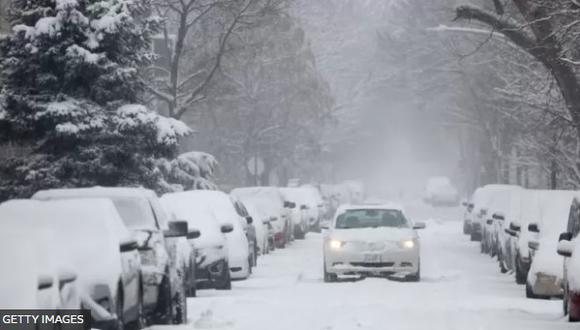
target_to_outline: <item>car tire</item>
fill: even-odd
[[[124,311],[123,300],[124,302],[122,291],[118,291],[115,304],[115,312],[117,317],[112,327],[112,330],[123,330],[125,329],[124,318]]]
[[[140,288],[138,295],[137,311],[137,315],[136,319],[131,322],[127,328],[130,330],[139,330],[143,329],[148,326],[147,317],[144,310],[143,296],[143,292]]]
[[[177,277],[181,280],[182,285],[181,285],[179,290],[177,291],[172,303],[172,324],[187,324],[187,294],[186,296],[187,287],[185,279],[182,276],[181,278]]]
[[[520,259],[519,255],[516,256],[515,271],[515,280],[517,284],[522,285],[526,284],[527,280],[526,275],[521,268],[520,263]]]
[[[326,267],[326,261],[324,264],[323,271],[323,275],[324,275],[323,279],[325,283],[330,283],[337,282],[338,278],[339,277],[335,274],[327,272]]]
[[[229,264],[227,263],[225,263],[225,277],[223,283],[221,283],[216,286],[215,287],[216,290],[231,290],[232,288],[230,271],[229,270]]]
[[[172,314],[173,309],[172,306],[172,297],[170,280],[170,276],[167,271],[159,287],[159,292],[157,304],[154,319],[155,324],[171,324],[173,319]]]

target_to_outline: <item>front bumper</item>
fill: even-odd
[[[414,274],[419,271],[419,252],[417,247],[407,250],[403,249],[382,251],[378,252],[368,251],[363,252],[345,251],[327,251],[325,260],[327,272],[339,275],[375,275],[380,276],[398,273]]]
[[[229,269],[228,268],[225,259],[223,259],[214,262],[208,265],[202,266],[198,266],[195,273],[196,283],[198,289],[211,288],[220,287],[228,278]]]

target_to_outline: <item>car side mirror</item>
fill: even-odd
[[[38,290],[43,290],[51,288],[54,284],[54,280],[52,276],[48,275],[39,275],[38,278]]]
[[[539,242],[537,241],[532,240],[528,242],[528,247],[532,250],[538,250],[539,248]]]
[[[418,230],[424,229],[426,228],[426,224],[423,222],[417,222],[413,225],[413,229]]]
[[[226,233],[230,233],[234,230],[233,225],[229,224],[223,224],[221,227],[221,232],[225,234]]]
[[[572,241],[568,240],[562,240],[558,243],[557,252],[560,256],[567,257],[571,257],[573,253],[574,248],[574,244]]]
[[[169,229],[164,231],[164,236],[168,238],[182,237],[186,237],[188,233],[188,222],[186,221],[172,221],[168,223],[168,225]]]
[[[296,204],[292,202],[286,201],[284,202],[284,206],[285,208],[294,209],[296,206]]]
[[[539,233],[540,231],[539,227],[537,223],[532,223],[528,225],[528,231],[534,233]]]
[[[247,216],[246,219],[247,224],[249,224],[249,225],[253,223],[253,218],[251,216]]]
[[[138,249],[138,243],[136,240],[132,239],[127,239],[129,240],[121,241],[120,244],[120,251],[121,253],[133,251]]]
[[[521,230],[521,226],[518,224],[511,222],[513,223],[510,223],[509,229],[510,229],[515,232],[519,232]]]
[[[201,232],[197,229],[190,229],[187,234],[187,238],[188,240],[192,239],[196,239],[200,237],[201,236]]]
[[[493,220],[491,219],[487,219],[486,222],[487,225],[492,225],[493,224]]]
[[[559,242],[564,241],[571,241],[573,238],[573,234],[569,232],[564,232],[559,235]]]
[[[73,272],[67,271],[63,271],[58,274],[59,286],[61,288],[65,285],[74,282],[77,278],[77,274]]]
[[[516,236],[516,232],[513,230],[509,228],[507,228],[503,231],[507,234],[514,237]]]
[[[500,212],[497,212],[493,214],[492,217],[495,220],[504,221],[505,219],[505,218],[504,214]]]

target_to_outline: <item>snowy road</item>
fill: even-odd
[[[404,283],[374,278],[353,282],[327,284],[322,282],[322,268],[321,235],[310,234],[305,241],[296,241],[289,249],[278,250],[263,259],[250,280],[235,283],[232,292],[200,291],[198,298],[190,299],[188,303],[190,324],[177,328],[198,329],[280,330],[311,330],[394,329],[432,330],[503,329],[572,329],[577,327],[566,322],[561,314],[561,301],[528,300],[524,296],[524,289],[514,283],[512,276],[498,274],[497,265],[490,258],[479,254],[478,246],[461,233],[460,215],[458,210],[450,210],[432,219],[415,215],[415,220],[427,220],[428,229],[421,232],[422,246],[422,283]],[[434,214],[423,208],[418,214]]]

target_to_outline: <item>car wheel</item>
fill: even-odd
[[[526,280],[526,276],[521,268],[520,263],[520,258],[518,254],[516,257],[515,269],[516,267],[515,275],[515,279],[516,283],[521,285],[526,284],[527,278]]]
[[[179,289],[174,298],[173,305],[172,316],[173,314],[172,320],[173,324],[183,324],[187,323],[187,310],[186,283],[183,277],[179,277],[182,284]]]
[[[123,299],[123,295],[121,291],[118,291],[115,306],[116,319],[112,328],[114,330],[124,330],[124,312]]]
[[[158,298],[155,315],[154,314],[156,324],[172,324],[172,296],[170,282],[169,274],[166,273],[163,279],[159,288],[159,293]]]
[[[132,322],[131,323],[128,328],[131,330],[139,330],[145,328],[148,324],[146,315],[144,310],[143,301],[143,294],[141,289],[140,289],[138,294],[137,301],[137,314],[136,319]]]
[[[323,279],[325,283],[330,283],[335,282],[338,280],[338,276],[335,274],[327,272],[326,267],[326,261],[324,264],[323,273],[324,277]]]
[[[232,289],[231,280],[231,276],[229,270],[229,264],[227,263],[225,263],[224,270],[225,268],[225,273],[223,276],[224,279],[223,282],[217,284],[215,288],[215,289],[220,290],[230,290]]]

